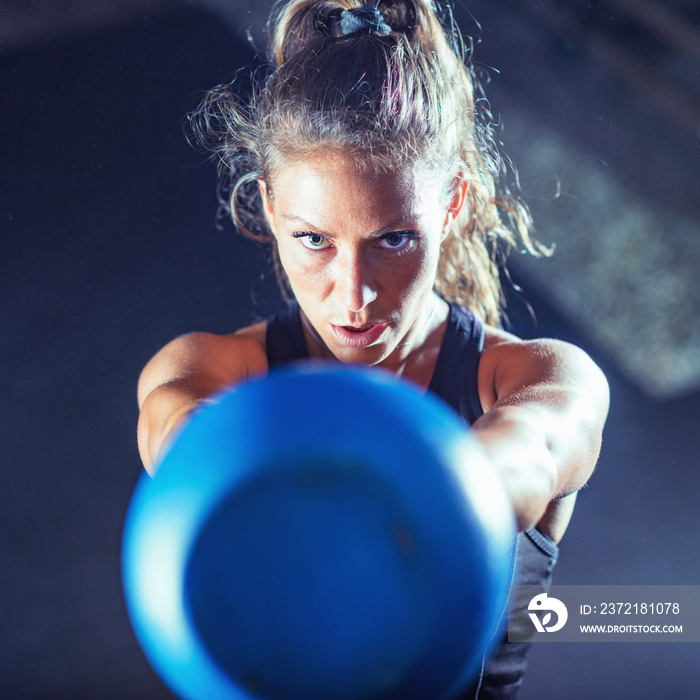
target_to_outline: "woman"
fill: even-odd
[[[196,137],[216,154],[227,198],[225,203],[240,230],[252,238],[270,240],[280,282],[294,300],[287,313],[229,335],[193,334],[173,340],[148,363],[139,380],[139,446],[146,469],[152,474],[164,449],[191,412],[219,388],[265,373],[271,365],[307,357],[381,367],[443,397],[471,424],[500,476],[512,502],[520,535],[517,562],[519,583],[549,583],[559,543],[571,516],[577,492],[595,469],[608,405],[608,386],[600,370],[579,348],[554,340],[523,341],[499,329],[501,295],[497,262],[507,246],[518,244],[534,255],[543,251],[531,238],[528,211],[516,200],[496,192],[501,166],[492,142],[487,114],[478,112],[473,73],[461,58],[455,32],[445,30],[429,0],[387,0],[367,7],[354,0],[290,0],[272,17],[272,69],[248,102],[238,100],[231,84],[214,88],[191,119]],[[503,643],[466,697],[514,697],[525,669],[525,645]]]

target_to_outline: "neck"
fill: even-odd
[[[407,378],[427,389],[430,383],[444,335],[449,308],[446,302],[432,292],[428,304],[422,309],[413,325],[402,341],[386,360],[380,364],[396,374]]]
[[[308,353],[310,358],[319,358],[334,361],[338,361],[306,316],[301,307],[299,311],[307,346]]]

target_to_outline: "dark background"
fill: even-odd
[[[240,32],[233,32],[218,13],[194,3],[143,3],[117,18],[75,22],[53,17],[50,3],[14,3],[6,8],[29,13],[35,24],[4,26],[0,70],[0,381],[3,396],[0,434],[0,698],[60,700],[172,697],[145,662],[128,624],[120,586],[120,537],[131,492],[141,470],[135,443],[137,374],[151,355],[172,337],[190,330],[230,331],[281,306],[262,251],[237,237],[229,224],[216,229],[215,171],[183,139],[182,119],[203,92],[253,60]],[[677,108],[625,74],[619,61],[603,60],[582,37],[599,36],[634,60],[643,38],[619,29],[621,13],[595,12],[596,2],[548,3],[559,12],[533,13],[525,2],[473,2],[469,8],[482,25],[476,57],[499,70],[488,89],[494,111],[507,117],[522,111],[606,162],[627,187],[671,210],[697,215],[697,126],[692,100]],[[700,584],[697,505],[700,482],[697,457],[698,391],[663,401],[650,398],[621,375],[618,360],[581,333],[574,318],[562,318],[528,280],[515,274],[539,319],[535,326],[518,295],[513,295],[512,327],[525,336],[541,333],[571,340],[585,348],[607,372],[613,394],[600,466],[579,499],[576,515],[563,543],[556,583]],[[521,698],[696,697],[700,673],[697,644],[589,644],[536,645]],[[685,26],[698,30],[698,12],[692,3],[678,4]],[[679,52],[677,86],[689,78]],[[606,113],[606,128],[594,127],[600,109]],[[472,22],[462,7],[459,21]]]

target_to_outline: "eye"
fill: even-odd
[[[292,235],[296,238],[299,239],[304,247],[310,250],[323,250],[330,246],[330,242],[325,237],[317,233],[305,232],[299,232]]]
[[[384,234],[380,239],[379,247],[385,249],[394,251],[403,250],[409,247],[416,237],[415,232],[409,231],[395,231]]]

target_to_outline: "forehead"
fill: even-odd
[[[289,219],[297,218],[313,223],[320,219],[327,220],[352,219],[358,222],[395,219],[418,218],[433,214],[441,199],[439,186],[429,180],[418,166],[409,164],[401,165],[389,170],[378,170],[342,153],[331,151],[291,162],[279,169],[272,180],[274,203],[280,214]]]

